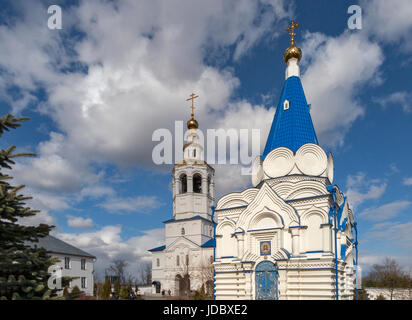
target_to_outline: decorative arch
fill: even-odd
[[[283,218],[276,212],[265,207],[259,212],[254,215],[250,221],[248,226],[248,230],[255,229],[281,228],[285,227],[284,226]]]
[[[327,218],[323,212],[319,210],[309,210],[305,214],[302,221],[307,228],[304,232],[304,236],[303,238],[306,251],[319,251],[323,249],[323,233],[321,227],[321,225],[327,222]]]
[[[221,245],[217,245],[218,250],[217,255],[219,257],[223,257],[234,256],[237,252],[237,242],[235,237],[232,237],[235,229],[235,225],[234,222],[228,219],[224,219],[221,223],[218,224],[217,233],[217,241],[221,243]]]
[[[328,223],[329,219],[328,213],[317,207],[313,205],[314,206],[312,206],[301,214],[301,220],[303,225],[306,225],[306,221],[310,215],[316,214],[320,216],[322,220],[321,224],[325,224]]]

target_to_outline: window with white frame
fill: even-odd
[[[70,257],[66,257],[64,258],[65,264],[65,269],[70,269]]]
[[[81,287],[82,289],[86,288],[86,277],[81,277]]]
[[[283,104],[284,110],[288,110],[289,108],[289,101],[287,100],[285,100]]]
[[[81,270],[86,270],[86,259],[82,258],[81,261]]]

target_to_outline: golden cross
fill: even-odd
[[[296,21],[292,20],[291,24],[286,30],[286,31],[290,31],[289,35],[291,36],[291,46],[294,46],[294,36],[297,34],[293,30],[299,26],[299,23],[295,23],[295,22]]]
[[[192,101],[192,105],[191,107],[192,111],[191,115],[193,119],[194,115],[194,99],[198,98],[200,96],[196,96],[193,92],[190,96],[191,97],[185,100],[187,101],[191,100]]]

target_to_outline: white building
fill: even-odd
[[[32,244],[35,246],[44,248],[52,257],[56,257],[60,260],[55,264],[62,268],[62,277],[75,277],[78,279],[71,280],[69,290],[76,286],[88,295],[93,296],[94,278],[94,262],[96,261],[96,257],[55,237],[49,235],[39,239],[38,243]],[[59,293],[60,294],[64,293],[62,289]]]
[[[226,195],[218,201],[215,212],[217,218],[216,235],[215,278],[215,295],[217,299],[352,299],[354,286],[353,267],[355,263],[354,254],[356,239],[356,224],[347,199],[336,185],[332,185],[334,168],[332,155],[325,152],[319,145],[310,115],[310,107],[307,103],[300,79],[299,63],[301,56],[301,49],[294,44],[294,22],[290,28],[292,38],[291,45],[285,52],[286,78],[263,154],[255,159],[252,169],[252,187],[241,192]]]
[[[188,122],[189,135],[183,149],[183,161],[175,164],[172,173],[173,201],[173,217],[165,222],[165,245],[149,250],[152,254],[152,271],[153,293],[160,293],[164,290],[167,295],[170,289],[171,296],[185,295],[201,288],[202,284],[211,291],[213,275],[212,270],[214,243],[213,235],[214,227],[211,208],[214,203],[214,169],[203,160],[203,147],[198,143],[199,138],[197,133],[198,123],[193,117],[193,108],[192,117]],[[193,104],[194,95],[192,95],[192,108]]]

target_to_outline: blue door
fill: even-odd
[[[269,261],[263,261],[256,266],[255,273],[256,296],[256,300],[278,300],[278,280],[276,267],[274,263]]]

